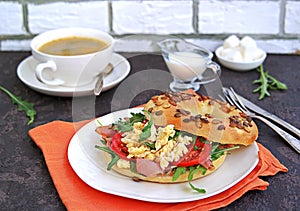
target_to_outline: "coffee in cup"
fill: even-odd
[[[109,63],[113,52],[113,39],[109,34],[96,29],[82,28],[63,28],[45,32],[35,37],[31,42],[31,48],[33,56],[36,60],[40,62],[36,67],[35,74],[40,81],[48,85],[78,86],[87,84],[92,82],[98,74],[102,72]]]

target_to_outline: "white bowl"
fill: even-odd
[[[254,61],[246,62],[237,62],[230,60],[227,59],[221,56],[221,52],[223,49],[222,45],[221,47],[217,48],[215,52],[216,55],[220,63],[224,66],[230,69],[238,71],[248,71],[256,68],[260,66],[264,61],[266,57],[266,52],[261,49],[258,50],[262,51],[262,56],[258,59]]]

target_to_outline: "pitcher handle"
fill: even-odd
[[[209,61],[206,66],[207,67],[206,71],[209,70],[210,70],[210,75],[208,76],[203,76],[202,74],[197,76],[192,82],[192,83],[202,85],[200,84],[205,84],[210,83],[216,80],[220,75],[221,74],[221,70],[220,65],[215,62],[211,61]]]

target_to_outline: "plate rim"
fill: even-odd
[[[25,70],[24,66],[31,60],[35,60],[35,58],[31,55],[22,60],[18,65],[17,68],[17,75],[18,77],[25,85],[34,90],[41,93],[53,96],[65,97],[82,96],[93,95],[93,91],[92,87],[88,87],[90,88],[84,86],[80,87],[63,87],[65,86],[57,87],[53,87],[45,85],[41,83],[41,86],[37,83],[31,83],[33,82],[27,80],[23,75],[24,75],[24,71],[29,71],[30,73],[34,70],[30,69],[31,70]],[[106,91],[112,88],[117,85],[127,77],[131,70],[131,66],[128,60],[122,55],[118,53],[114,52],[111,61],[116,60],[122,63],[126,66],[126,71],[122,70],[122,76],[111,82],[107,84],[105,83],[105,79],[104,77],[104,82],[103,91]],[[81,87],[86,87],[84,88]]]
[[[72,148],[78,142],[77,135],[80,131],[84,130],[92,124],[96,125],[97,119],[104,118],[117,112],[123,112],[127,111],[132,112],[137,112],[142,110],[141,106],[140,108],[133,108],[125,109],[107,114],[101,117],[95,119],[85,125],[76,132],[70,141],[68,146],[67,153],[69,163],[72,168],[78,177],[85,183],[91,187],[99,191],[111,194],[128,198],[135,199],[143,201],[163,203],[170,203],[187,202],[194,201],[210,197],[221,193],[227,190],[235,185],[243,179],[252,172],[257,165],[259,161],[258,153],[259,149],[257,144],[258,143],[254,142],[253,146],[256,153],[255,156],[255,160],[252,164],[251,168],[247,169],[247,171],[237,180],[228,185],[224,188],[218,191],[216,191],[210,194],[195,194],[195,192],[191,192],[191,197],[185,198],[180,200],[178,199],[164,199],[161,197],[156,197],[156,198],[137,195],[125,193],[119,191],[113,190],[102,189],[98,187],[94,187],[90,182],[85,180],[85,178],[77,172],[77,168],[73,162],[72,157],[70,156]],[[163,186],[166,185],[179,185],[188,184],[188,181],[183,183],[167,184],[158,184]],[[84,155],[89,162],[90,165],[94,165],[95,168],[99,168],[85,155]],[[115,173],[120,177],[124,179],[128,179],[128,177]],[[149,182],[142,181],[149,184],[154,184]],[[82,154],[84,154],[83,150],[81,149]],[[100,167],[99,170],[103,170]],[[224,162],[226,162],[226,158]],[[99,138],[100,140],[100,135]],[[157,184],[159,183],[154,183]]]

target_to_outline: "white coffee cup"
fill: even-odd
[[[114,41],[113,37],[106,33],[99,30],[87,28],[61,28],[42,33],[33,38],[31,42],[31,49],[33,57],[40,62],[36,67],[35,72],[36,76],[42,83],[53,86],[63,85],[64,86],[78,86],[85,85],[94,81],[95,77],[100,73],[104,71],[106,66],[108,65],[112,57]],[[45,44],[55,40],[67,38],[68,37],[83,37],[97,39],[106,43],[107,43],[107,47],[96,52],[78,55],[57,55],[41,52],[39,48]]]

